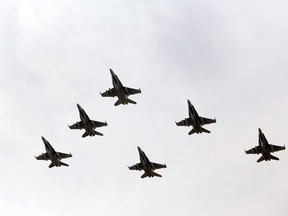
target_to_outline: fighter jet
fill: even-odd
[[[79,111],[80,119],[81,121],[74,124],[70,126],[68,125],[70,129],[81,129],[79,130],[85,129],[86,132],[82,135],[83,138],[89,135],[89,136],[93,136],[98,135],[103,136],[103,134],[94,130],[97,127],[107,126],[108,125],[107,122],[102,122],[91,120],[82,107],[78,104],[77,105]]]
[[[127,167],[131,170],[140,170],[138,171],[144,170],[144,174],[140,177],[143,178],[147,177],[152,177],[156,176],[158,177],[162,177],[162,176],[154,172],[152,172],[156,169],[166,168],[167,167],[165,163],[164,165],[151,162],[150,162],[148,158],[145,154],[141,149],[140,147],[137,147],[139,152],[140,159],[140,163],[134,165],[130,167],[129,166]]]
[[[193,127],[193,128],[188,134],[190,135],[194,133],[200,133],[204,132],[206,133],[210,133],[210,131],[202,127],[202,125],[214,123],[216,122],[216,118],[212,119],[201,117],[198,114],[196,110],[189,100],[187,100],[188,104],[189,118],[187,118],[179,122],[175,122],[177,126],[188,126],[188,127],[192,125]]]
[[[111,77],[112,75],[112,80],[113,88],[106,91],[102,93],[100,91],[101,96],[104,97],[113,97],[117,96],[118,98],[118,99],[114,105],[115,106],[117,106],[121,104],[127,104],[129,103],[136,104],[136,102],[128,98],[129,94],[130,95],[141,93],[141,91],[140,89],[136,89],[130,88],[123,86],[121,82],[115,73],[110,68]]]
[[[268,142],[264,134],[259,127],[259,136],[258,134],[259,140],[259,145],[247,151],[245,149],[246,154],[262,154],[262,155],[257,161],[258,163],[264,160],[266,161],[269,160],[270,162],[271,158],[273,160],[278,160],[280,159],[270,154],[271,152],[282,151],[280,150],[285,150],[285,146],[278,146],[270,144]]]
[[[57,167],[64,166],[69,166],[69,165],[62,162],[61,163],[61,159],[72,157],[71,153],[69,154],[58,152],[57,153],[54,149],[46,139],[43,136],[41,137],[44,143],[46,151],[46,153],[44,153],[35,158],[38,160],[51,160],[52,163],[49,166],[49,168],[51,168],[55,166]]]

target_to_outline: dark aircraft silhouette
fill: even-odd
[[[127,104],[129,103],[136,104],[136,102],[128,98],[129,94],[130,95],[141,93],[141,91],[140,89],[136,89],[130,88],[123,86],[121,82],[115,73],[110,69],[111,77],[112,75],[112,80],[113,88],[106,91],[102,93],[100,93],[102,97],[118,97],[118,99],[114,105],[117,106],[121,104]]]
[[[85,133],[82,136],[83,138],[89,135],[89,136],[93,136],[98,135],[103,136],[103,134],[94,130],[97,127],[107,126],[108,125],[107,122],[102,122],[91,120],[90,119],[83,108],[78,104],[77,105],[81,121],[74,124],[70,126],[68,125],[70,129],[81,129],[79,130],[85,129]]]
[[[198,114],[196,110],[189,100],[187,100],[188,104],[188,107],[189,117],[179,122],[176,122],[176,125],[179,126],[193,126],[193,128],[188,134],[190,135],[194,133],[200,133],[204,132],[206,133],[210,133],[210,131],[202,127],[202,125],[214,123],[216,122],[216,119],[212,119],[201,117]]]
[[[71,153],[69,154],[58,152],[56,152],[49,142],[42,136],[43,137],[41,137],[44,143],[46,151],[46,153],[44,153],[35,158],[38,160],[51,160],[52,163],[49,166],[49,168],[51,168],[55,166],[57,167],[64,166],[69,166],[69,165],[62,162],[61,163],[61,159],[72,157]]]
[[[247,151],[245,149],[246,154],[262,154],[262,155],[257,161],[258,163],[264,160],[266,161],[274,160],[278,160],[280,159],[270,154],[271,153],[278,151],[285,150],[285,146],[278,146],[270,144],[268,142],[264,134],[259,127],[259,145]]]
[[[143,178],[147,177],[152,177],[156,176],[158,177],[162,177],[161,175],[154,172],[155,169],[167,168],[166,164],[159,164],[151,162],[150,162],[148,158],[145,154],[141,149],[142,148],[138,147],[137,146],[140,158],[140,163],[137,164],[130,167],[129,166],[127,167],[131,170],[140,170],[138,171],[144,170],[144,174],[140,177]]]

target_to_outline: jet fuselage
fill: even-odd
[[[202,132],[202,127],[203,123],[202,123],[200,118],[195,108],[191,103],[190,100],[187,100],[188,103],[189,117],[191,119],[192,125],[196,132],[197,133],[202,133],[203,131]]]
[[[57,167],[61,166],[60,161],[60,156],[58,154],[47,140],[43,137],[41,137],[44,143],[47,154],[52,163],[53,164]]]
[[[268,142],[265,136],[259,127],[259,144],[262,148],[262,154],[264,158],[264,160],[271,160],[271,150]]]
[[[137,147],[139,152],[140,160],[141,164],[143,165],[144,171],[147,175],[147,176],[152,177],[154,176],[154,172],[153,172],[155,169],[153,165],[149,160],[145,153],[142,151],[140,147]]]
[[[112,83],[114,88],[115,88],[118,99],[120,100],[122,104],[128,104],[128,96],[129,94],[126,89],[121,82],[116,74],[110,69],[110,71],[112,78]]]
[[[87,135],[93,136],[95,134],[94,130],[96,127],[97,126],[93,124],[93,122],[86,113],[84,109],[78,104],[77,105],[79,111],[80,119],[84,126],[85,131],[89,134]]]

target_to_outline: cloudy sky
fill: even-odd
[[[288,145],[287,129],[288,51],[287,0],[218,0],[182,0],[178,1],[162,0],[149,1],[137,0],[85,0],[79,1],[57,0],[42,1],[36,0],[0,0],[0,115],[1,119],[0,156],[0,207],[1,215],[57,216],[67,215],[144,216],[149,215],[182,216],[256,216],[288,216],[288,152],[284,151],[275,153],[280,161],[256,163],[260,155],[245,155],[244,150],[258,145],[258,127],[262,129],[270,143],[278,145]],[[102,98],[99,93],[112,87],[109,68],[113,69],[125,86],[142,89],[142,94],[131,96],[138,104],[114,107],[115,98]],[[201,116],[216,118],[218,123],[204,127],[213,133],[188,136],[189,128],[176,126],[175,122],[188,117],[187,99],[191,100]],[[82,138],[83,131],[69,130],[68,125],[80,120],[76,104],[80,104],[86,111],[91,119],[108,122],[108,126],[98,129],[104,136]],[[137,146],[142,148],[152,162],[167,163],[167,169],[156,171],[164,177],[140,179],[142,172],[128,170],[127,165],[132,165],[139,162]],[[45,137],[57,151],[72,153],[73,157],[63,160],[71,166],[48,169],[49,161],[36,161],[34,157],[46,151],[40,136]]]

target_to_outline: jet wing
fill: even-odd
[[[101,127],[109,125],[107,123],[107,122],[93,121],[92,120],[93,124],[97,127]]]
[[[280,150],[285,150],[285,146],[280,146],[269,144],[269,145],[271,152],[282,151]]]
[[[166,164],[164,164],[152,163],[152,165],[154,168],[155,169],[167,168]]]
[[[192,120],[189,118],[187,118],[181,121],[175,123],[177,124],[175,125],[180,126],[191,126],[192,124]]]
[[[130,167],[127,167],[131,170],[143,170],[143,165],[141,163],[137,163],[139,164],[136,164]]]
[[[135,89],[127,87],[125,87],[127,91],[128,94],[130,95],[137,94],[141,93],[141,90],[139,89]]]
[[[110,89],[102,93],[100,93],[102,97],[113,97],[117,96],[117,90],[116,92],[115,88],[111,88],[113,89]]]
[[[246,154],[258,154],[262,153],[262,147],[261,146],[257,146],[247,151],[245,149]]]
[[[216,119],[212,119],[201,117],[200,116],[201,121],[203,124],[207,124],[216,123]]]
[[[84,129],[84,126],[82,122],[78,122],[74,124],[68,127],[71,129]]]
[[[57,152],[60,157],[60,159],[72,157],[71,153],[69,154],[65,153]]]
[[[51,159],[48,157],[48,153],[44,153],[34,158],[38,159],[36,160],[47,160]]]

